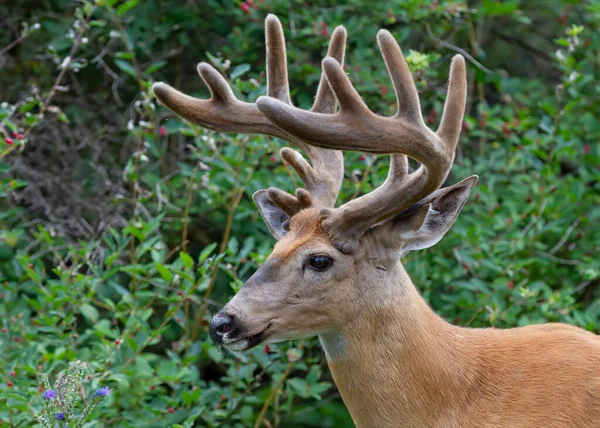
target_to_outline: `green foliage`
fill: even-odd
[[[292,192],[300,183],[277,153],[286,142],[260,136],[222,135],[187,124],[157,105],[150,92],[151,83],[164,79],[189,94],[208,96],[193,68],[198,61],[209,61],[222,72],[240,98],[250,101],[265,93],[263,20],[267,13],[278,13],[286,32],[292,93],[295,103],[305,108],[312,103],[328,38],[336,25],[345,24],[349,33],[346,71],[373,111],[388,115],[396,110],[393,91],[374,39],[378,28],[388,28],[402,44],[415,77],[426,122],[435,129],[442,109],[450,57],[458,51],[469,53],[469,106],[450,183],[475,173],[481,179],[453,230],[434,249],[410,254],[404,262],[418,287],[439,314],[459,325],[509,327],[549,321],[567,322],[600,333],[599,193],[600,89],[600,9],[594,1],[549,2],[543,9],[520,1],[444,2],[417,0],[318,2],[272,0],[236,1],[101,0],[80,2],[14,2],[3,15],[12,17],[0,36],[0,65],[0,280],[0,421],[9,426],[30,426],[45,407],[43,373],[55,379],[75,361],[87,361],[86,388],[111,387],[110,406],[100,403],[85,427],[252,426],[267,419],[271,426],[351,426],[316,339],[267,346],[239,355],[226,354],[213,345],[205,332],[208,321],[265,259],[274,244],[253,205],[251,194],[272,185]],[[369,191],[386,179],[388,158],[346,153],[346,178],[339,200],[344,201]]]

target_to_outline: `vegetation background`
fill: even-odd
[[[347,73],[373,110],[385,115],[395,111],[393,92],[374,39],[378,28],[387,28],[398,38],[414,73],[427,123],[435,128],[440,116],[451,57],[458,51],[468,55],[469,99],[461,140],[449,184],[475,173],[482,177],[456,225],[442,242],[430,250],[409,254],[404,263],[423,294],[438,313],[455,324],[474,327],[508,327],[558,320],[600,333],[600,183],[600,3],[596,0],[546,1],[304,0],[24,0],[0,3],[0,425],[14,427],[32,426],[43,405],[43,373],[53,381],[76,359],[89,363],[80,394],[86,402],[94,389],[109,385],[113,392],[96,409],[87,426],[142,427],[189,426],[347,427],[352,425],[329,374],[317,339],[261,347],[240,355],[227,354],[212,345],[206,334],[207,322],[264,260],[274,243],[252,203],[252,192],[273,185],[292,191],[299,182],[277,154],[284,142],[264,137],[213,133],[185,123],[157,104],[149,88],[154,81],[166,81],[185,92],[205,98],[208,94],[194,68],[199,61],[209,61],[225,75],[240,98],[252,101],[265,92],[263,20],[269,12],[280,16],[287,36],[290,80],[296,105],[310,106],[320,73],[320,63],[333,28],[343,23],[349,31]],[[388,158],[347,152],[342,202],[365,193],[385,180]]]

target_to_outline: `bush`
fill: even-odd
[[[599,91],[600,9],[594,1],[551,2],[543,9],[519,1],[467,3],[416,0],[376,2],[290,1],[279,0],[182,2],[171,0],[85,0],[75,8],[68,2],[18,2],[2,6],[5,30],[0,36],[0,100],[0,215],[1,347],[0,422],[9,426],[31,425],[44,407],[43,373],[55,384],[73,361],[86,361],[85,390],[112,389],[85,426],[257,426],[268,419],[270,426],[351,426],[351,422],[328,373],[317,339],[266,346],[238,356],[221,352],[206,336],[209,319],[265,259],[274,243],[251,201],[252,192],[272,185],[291,191],[300,183],[277,153],[287,143],[266,137],[214,133],[183,122],[156,104],[149,89],[154,81],[165,80],[189,94],[208,96],[193,68],[198,61],[209,61],[225,75],[240,98],[252,101],[265,92],[263,19],[268,12],[279,15],[286,31],[292,95],[297,106],[310,106],[320,74],[320,61],[334,26],[344,24],[349,30],[347,72],[373,111],[390,115],[396,108],[386,71],[375,44],[375,31],[384,26],[398,38],[413,71],[428,124],[435,128],[444,99],[449,60],[457,51],[468,54],[470,94],[460,147],[449,184],[475,173],[482,178],[452,232],[432,250],[410,254],[404,262],[417,285],[438,314],[459,325],[509,327],[549,321],[567,322],[598,333],[600,265],[596,256],[600,240]],[[387,175],[388,157],[346,153],[346,178],[339,200],[346,201],[379,185]],[[91,399],[83,396],[77,412]]]

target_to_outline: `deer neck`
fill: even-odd
[[[357,426],[385,427],[390,426],[430,426],[449,412],[454,412],[464,398],[467,383],[474,379],[475,361],[468,361],[464,338],[465,330],[448,324],[435,314],[419,294],[402,266],[399,262],[394,268],[386,271],[385,278],[379,277],[377,285],[362,282],[367,294],[360,310],[353,320],[337,331],[321,335],[321,339],[334,380]]]

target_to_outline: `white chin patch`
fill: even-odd
[[[248,340],[246,339],[242,339],[231,343],[225,343],[223,344],[226,349],[233,352],[237,352],[246,350],[248,347]]]

